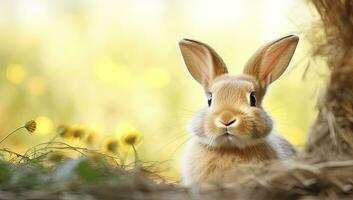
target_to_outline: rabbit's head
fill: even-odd
[[[218,54],[208,45],[197,41],[186,39],[181,40],[179,44],[183,58],[188,70],[195,80],[201,84],[204,90],[208,102],[207,106],[195,115],[190,127],[192,132],[201,143],[213,147],[236,147],[241,148],[262,142],[272,130],[273,124],[272,120],[262,107],[262,101],[266,92],[267,86],[280,77],[286,69],[293,55],[299,40],[298,36],[290,35],[271,42],[266,44],[256,51],[246,64],[244,68],[243,74],[235,76],[229,75],[226,65]]]

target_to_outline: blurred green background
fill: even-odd
[[[187,0],[124,0],[79,0],[75,1],[69,0],[0,0],[0,131],[1,137],[30,119],[35,119],[39,125],[37,131],[31,135],[22,132],[11,137],[3,146],[21,152],[36,144],[50,140],[55,134],[55,129],[59,124],[80,125],[87,126],[98,134],[97,140],[92,148],[99,149],[103,140],[114,135],[120,135],[129,130],[136,130],[142,134],[142,140],[138,148],[139,155],[143,160],[158,161],[166,161],[167,174],[172,177],[178,176],[180,154],[188,137],[185,127],[195,112],[207,103],[200,86],[192,79],[182,61],[177,42],[183,38],[191,38],[206,42],[216,49],[226,62],[231,73],[240,73],[245,62],[258,47],[264,43],[285,35],[295,33],[303,37],[291,65],[284,76],[274,83],[265,101],[265,107],[276,122],[276,128],[284,136],[300,148],[306,138],[306,134],[316,114],[315,105],[318,94],[326,77],[314,70],[310,69],[303,80],[303,74],[309,61],[309,47],[304,34],[315,20],[315,15],[305,1],[291,0],[252,1],[242,0],[221,0],[217,1]],[[75,145],[85,145],[79,141],[73,141]]]

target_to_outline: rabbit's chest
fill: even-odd
[[[275,158],[274,154],[270,148],[266,146],[249,149],[228,149],[210,150],[202,146],[195,146],[191,149],[184,155],[186,158],[184,162],[184,170],[183,174],[185,179],[192,184],[194,183],[211,182],[218,182],[223,180],[227,173],[233,170],[240,164],[248,163],[253,162],[258,162],[269,159]]]

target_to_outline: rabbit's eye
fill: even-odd
[[[255,107],[256,105],[256,101],[255,92],[251,92],[250,95],[250,99],[249,97],[250,101],[250,106],[251,106]]]
[[[212,93],[208,93],[207,97],[208,99],[208,106],[211,106],[212,100]]]

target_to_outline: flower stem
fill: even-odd
[[[21,127],[20,127],[16,129],[3,138],[0,142],[0,144],[4,141],[10,136],[14,133],[23,128],[25,127],[23,126]]]
[[[59,135],[60,134],[56,134],[47,144],[45,147],[47,147],[54,142],[54,141]]]
[[[139,161],[138,155],[134,145],[132,143],[131,147],[132,146],[134,153],[134,159],[135,159],[134,163],[135,167],[136,167]]]
[[[125,153],[124,157],[122,161],[122,164],[125,168],[125,162],[127,158],[129,150],[131,149],[129,147]]]

